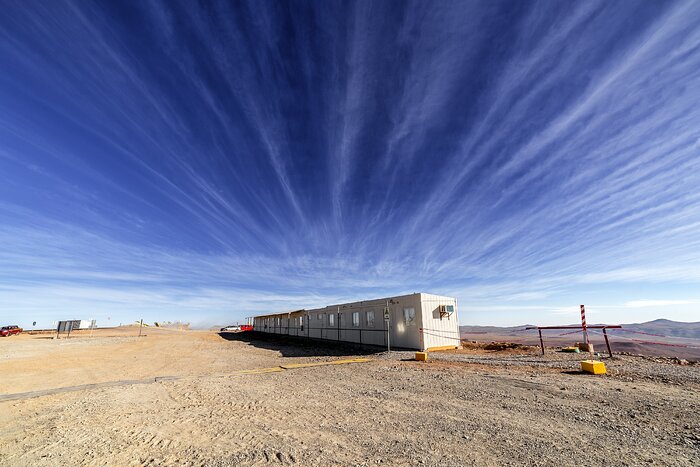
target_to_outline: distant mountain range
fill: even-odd
[[[665,319],[659,319],[643,323],[636,323],[623,325],[623,329],[625,329],[671,337],[679,337],[693,339],[700,339],[700,322],[678,322]]]
[[[659,336],[685,338],[688,339],[700,339],[700,322],[678,322],[665,319],[657,319],[652,321],[641,323],[637,323],[621,324],[624,330],[657,335]],[[524,325],[520,326],[507,327],[487,326],[460,326],[460,332],[465,337],[474,336],[474,338],[481,334],[508,336],[517,336],[521,335],[525,328],[533,325]],[[625,335],[625,331],[610,330],[614,334]],[[572,324],[568,326],[580,326],[580,324]]]

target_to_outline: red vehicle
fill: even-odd
[[[23,329],[15,325],[11,325],[9,326],[5,326],[1,328],[0,329],[0,336],[5,337],[12,335],[16,335],[21,333]]]

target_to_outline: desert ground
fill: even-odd
[[[0,338],[0,453],[2,465],[379,465],[700,465],[700,365],[680,365],[664,360],[627,356],[604,360],[610,373],[605,376],[582,375],[578,370],[583,354],[561,354],[550,350],[542,357],[536,347],[495,351],[477,348],[431,353],[429,362],[411,361],[412,353],[265,338],[248,333],[225,333],[147,329],[140,339],[134,327],[73,334],[70,339],[52,339],[50,334]],[[333,365],[304,365],[349,359],[353,362]]]

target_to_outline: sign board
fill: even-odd
[[[79,327],[79,320],[69,320],[67,321],[60,321],[58,322],[57,331],[60,332],[70,332],[70,331]]]
[[[80,329],[80,320],[68,320],[66,321],[58,321],[57,328],[57,337],[62,332],[67,333],[70,337],[70,332],[75,329]]]
[[[390,319],[390,315],[389,310],[390,309],[386,308],[384,310],[384,321],[388,322]]]

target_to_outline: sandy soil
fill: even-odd
[[[368,353],[354,348],[311,344],[299,345],[230,334],[226,340],[214,332],[184,332],[149,329],[145,338],[131,337],[128,331],[97,332],[95,336],[56,341],[28,335],[0,340],[0,448],[4,465],[216,465],[287,464],[312,465],[607,465],[700,465],[700,368],[626,357],[606,362],[613,375],[596,377],[577,373],[578,357],[549,354],[543,357],[505,354],[433,353],[428,363],[409,361],[410,352],[374,353],[370,362],[282,369],[279,365],[336,360]],[[269,373],[240,374],[240,369],[271,368]],[[663,366],[667,376],[655,376]],[[88,388],[80,385],[106,383]],[[62,386],[66,392],[51,393]]]

